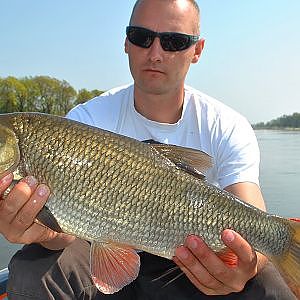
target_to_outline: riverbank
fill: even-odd
[[[252,128],[255,130],[266,130],[283,131],[300,131],[300,128],[292,127],[259,127],[252,125]]]

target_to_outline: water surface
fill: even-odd
[[[273,213],[288,217],[300,217],[300,131],[281,131],[259,130],[256,133],[261,152],[260,181],[262,191],[269,211]]]

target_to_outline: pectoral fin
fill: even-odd
[[[55,231],[60,233],[63,232],[60,226],[55,218],[49,209],[45,206],[41,209],[41,210],[36,217],[35,222],[39,224],[43,225]]]
[[[227,266],[232,267],[236,267],[238,263],[238,258],[236,254],[228,248],[226,248],[222,251],[217,253],[218,256]]]
[[[112,294],[120,290],[137,278],[140,267],[140,258],[134,249],[111,243],[99,243],[93,242],[91,248],[91,255],[90,259],[92,279],[97,288],[104,294]]]

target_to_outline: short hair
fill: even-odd
[[[137,7],[143,0],[136,0],[136,1],[132,10],[131,16],[130,18],[129,25],[132,25],[132,22],[134,15],[135,12]],[[195,0],[187,0],[188,2],[192,4],[196,11],[199,17],[200,20],[200,10],[199,6]],[[200,28],[200,24],[198,22],[198,29]],[[175,0],[168,0],[171,1],[177,1]],[[167,0],[163,0],[165,1]]]

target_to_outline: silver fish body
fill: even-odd
[[[291,230],[290,221],[276,216],[270,215],[244,202],[231,194],[221,190],[195,175],[186,161],[183,152],[200,157],[198,164],[209,161],[209,157],[198,151],[171,146],[159,146],[146,144],[130,138],[63,118],[43,114],[27,113],[0,115],[0,157],[5,155],[5,145],[13,143],[7,139],[16,140],[12,147],[17,147],[14,154],[10,151],[11,158],[0,158],[7,163],[0,168],[0,174],[10,171],[17,166],[23,176],[30,174],[36,177],[39,182],[47,184],[52,192],[46,205],[63,231],[100,244],[115,244],[142,250],[171,259],[176,248],[183,243],[187,236],[193,234],[201,236],[209,246],[218,252],[225,248],[219,235],[225,228],[230,228],[240,233],[257,250],[270,257],[281,257],[290,249],[295,232]]]

